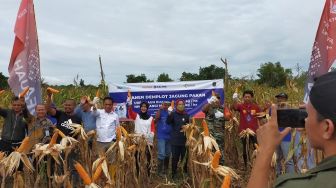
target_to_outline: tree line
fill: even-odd
[[[296,82],[297,86],[303,87],[307,78],[307,71],[303,71],[299,64],[296,65],[295,70],[298,74],[294,75],[292,69],[286,68],[283,67],[280,62],[267,62],[261,64],[257,71],[257,79],[254,79],[252,75],[249,79],[250,81],[266,85],[270,87],[280,87],[285,85],[290,80]],[[225,75],[225,69],[212,64],[212,65],[204,67],[200,67],[198,73],[182,72],[180,77],[177,81],[189,81],[202,80],[223,79]],[[131,83],[154,82],[154,81],[161,82],[168,82],[175,81],[166,73],[162,73],[158,75],[157,80],[148,79],[146,75],[144,74],[137,75],[133,74],[126,75],[126,83]],[[0,72],[0,89],[6,89],[9,87],[7,81],[8,77],[4,76],[2,72]],[[78,86],[82,87],[87,86],[82,78],[79,78],[78,75],[74,78],[74,83],[66,86]],[[241,80],[246,80],[246,77],[238,78],[234,78],[230,75],[227,75],[228,79]],[[43,78],[42,79],[42,85],[48,85]],[[336,70],[333,66],[332,71]]]
[[[286,68],[283,67],[280,62],[272,63],[274,62],[268,62],[260,65],[260,67],[257,71],[257,79],[252,78],[254,77],[249,78],[249,80],[257,83],[266,85],[270,87],[280,87],[286,85],[287,81],[291,80],[296,82],[298,86],[303,86],[307,78],[307,71],[303,71],[301,67],[297,63],[296,68],[297,75],[293,75],[292,69]],[[225,70],[223,67],[219,67],[215,65],[211,65],[206,67],[200,67],[198,73],[183,72],[178,80],[179,81],[189,81],[202,80],[223,79],[225,75]],[[126,75],[126,83],[135,83],[150,82],[154,82],[154,80],[149,80],[145,74],[136,75],[132,74],[128,74],[130,75]],[[168,82],[173,81],[167,73],[161,73],[155,81],[160,82]],[[246,77],[240,78],[234,78],[230,75],[228,75],[228,79],[241,80],[246,80]]]

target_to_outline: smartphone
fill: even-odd
[[[308,115],[305,109],[278,109],[277,112],[277,117],[278,127],[285,127],[300,128],[304,128],[305,126],[305,119],[307,116]]]

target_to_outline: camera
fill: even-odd
[[[300,128],[304,128],[305,126],[305,119],[308,115],[305,109],[278,109],[277,112],[277,117],[278,127],[285,127]]]

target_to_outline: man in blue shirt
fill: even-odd
[[[171,130],[172,130],[171,125],[167,124],[167,120],[169,113],[173,110],[171,109],[168,110],[170,103],[165,101],[157,112],[155,118],[156,127],[157,131],[157,135],[158,153],[158,174],[163,177],[163,176],[168,174],[168,166],[171,153],[171,142],[170,144]]]
[[[282,161],[283,162],[285,162],[287,158],[289,150],[291,139],[291,133],[288,133],[284,138],[281,143],[278,147],[276,152],[277,154],[277,175],[279,175],[283,173],[291,173],[295,172],[294,167],[294,163],[292,158],[285,163],[285,169],[283,169]],[[284,109],[289,108],[289,106],[287,102],[288,100],[288,95],[285,93],[279,93],[279,94],[275,96],[278,109]],[[285,129],[283,128],[279,128],[279,131],[283,131]]]
[[[96,129],[96,115],[95,117],[91,108],[95,108],[94,107],[93,103],[97,103],[98,102],[96,96],[95,98],[92,102],[85,96],[84,95],[81,99],[79,106],[78,104],[75,110],[75,114],[81,118],[84,128],[85,132],[88,132]]]

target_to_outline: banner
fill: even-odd
[[[116,104],[115,107],[115,111],[121,118],[126,117],[126,102],[128,90],[130,90],[132,95],[133,107],[134,112],[140,112],[140,103],[144,101],[148,102],[150,104],[149,111],[149,115],[154,115],[160,107],[163,102],[167,101],[171,102],[172,100],[183,99],[186,103],[185,105],[187,113],[192,116],[201,111],[203,106],[208,103],[208,99],[212,96],[212,92],[213,90],[220,95],[221,99],[221,104],[225,104],[224,103],[223,79],[217,80],[188,81],[180,82],[162,82],[140,83],[129,83],[124,85],[112,84],[109,87],[109,94],[113,99]]]
[[[316,36],[313,46],[310,63],[308,71],[308,76],[305,87],[305,93],[304,102],[307,103],[309,99],[309,93],[314,83],[314,79],[328,72],[331,66],[335,62],[336,56],[336,45],[335,47],[336,39],[336,0],[326,0],[325,6],[322,14]]]
[[[28,110],[33,114],[35,114],[35,106],[39,103],[41,103],[41,86],[40,67],[40,63],[38,41],[36,24],[34,10],[33,0],[22,0],[17,16],[14,32],[15,32],[15,37],[14,44],[8,68],[9,73],[9,77],[8,82],[10,87],[16,96],[24,89],[28,86],[30,88],[29,92],[26,96],[25,100],[27,105]]]

